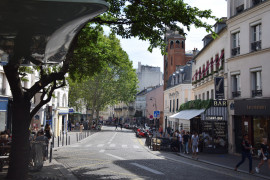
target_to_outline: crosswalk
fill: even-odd
[[[129,149],[131,148],[136,149],[140,149],[141,147],[137,145],[133,145],[119,144],[89,144],[83,145],[79,144],[75,144],[70,146],[71,147],[79,147],[94,148],[116,148]]]

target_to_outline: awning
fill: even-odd
[[[197,116],[204,112],[206,110],[204,109],[192,109],[188,110],[184,110],[177,113],[169,117],[172,118],[181,119],[188,120],[192,119],[192,118]]]

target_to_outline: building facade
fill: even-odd
[[[229,113],[229,122],[232,126],[229,126],[230,140],[230,152],[240,152],[241,150],[240,144],[243,135],[248,134],[252,143],[253,147],[258,148],[262,137],[270,139],[270,88],[270,80],[269,82],[270,73],[269,69],[270,65],[269,56],[270,58],[270,38],[269,34],[270,30],[270,24],[269,20],[270,16],[270,0],[245,0],[240,1],[232,0],[228,0],[228,19],[227,23],[228,33],[228,41],[226,49],[230,50],[227,57],[228,67],[228,95],[229,105],[228,109]]]
[[[167,88],[169,79],[172,74],[178,69],[182,66],[184,66],[188,61],[192,59],[193,55],[194,54],[189,54],[185,52],[185,37],[174,31],[168,30],[166,34],[165,35],[165,42],[167,45],[166,49],[167,55],[164,56],[164,90]]]
[[[145,65],[141,65],[141,62],[138,62],[138,69],[136,69],[136,73],[138,78],[139,83],[138,84],[138,91],[141,91],[149,87],[153,87],[158,85],[162,85],[163,84],[162,73],[160,69],[160,67],[156,67]]]
[[[189,131],[190,129],[190,125],[189,121],[184,120],[176,118],[171,118],[170,116],[178,112],[181,105],[184,103],[194,99],[194,94],[192,88],[191,80],[192,74],[192,66],[193,65],[190,64],[183,66],[180,68],[174,73],[170,77],[167,85],[168,87],[164,92],[164,119],[163,128],[166,129],[169,125],[172,129],[177,130],[185,130]]]

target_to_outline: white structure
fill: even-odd
[[[182,67],[173,74],[169,79],[168,84],[168,88],[164,90],[164,111],[165,123],[163,123],[163,129],[167,129],[165,128],[169,126],[173,129],[176,130],[185,130],[190,131],[190,122],[186,120],[182,120],[177,118],[171,118],[172,115],[178,112],[181,105],[189,101],[194,100],[194,94],[192,90],[191,77],[191,73],[192,67],[187,65]]]
[[[235,144],[240,144],[242,135],[247,133],[253,145],[257,148],[261,138],[266,137],[270,140],[270,99],[270,83],[269,79],[270,75],[270,63],[269,59],[270,55],[270,20],[270,0],[228,0],[228,19],[227,23],[228,33],[228,39],[226,49],[230,50],[227,55],[228,69],[228,85],[229,113],[229,133],[230,152],[240,152],[241,150]]]
[[[216,34],[218,32],[218,37],[214,40],[211,35],[207,35],[203,40],[204,42],[204,46],[202,50],[194,57],[193,74],[193,78],[192,79],[194,87],[194,91],[195,99],[207,100],[210,99],[215,99],[214,94],[214,78],[218,76],[221,77],[225,77],[224,82],[226,82],[226,76],[224,76],[224,70],[226,70],[225,58],[226,52],[225,46],[228,40],[227,35],[226,23],[226,19],[223,19],[223,22],[214,25]],[[226,83],[224,87],[227,87]],[[226,92],[225,94],[225,100],[226,98]]]
[[[138,62],[138,68],[136,71],[139,83],[138,86],[138,91],[141,91],[149,87],[153,87],[158,85],[162,85],[163,84],[162,73],[160,69],[160,67],[156,67],[144,65],[141,65],[141,62]]]

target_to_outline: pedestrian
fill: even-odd
[[[270,156],[269,149],[269,145],[267,145],[267,138],[262,138],[261,148],[260,151],[261,149],[261,154],[260,156],[261,160],[257,167],[255,169],[258,174],[260,169],[260,168],[264,163],[264,161],[267,161],[269,170],[270,170]]]
[[[249,160],[249,173],[253,174],[252,167],[252,155],[251,151],[255,148],[252,148],[251,144],[248,138],[248,134],[246,134],[243,136],[243,140],[241,144],[242,152],[242,158],[240,162],[236,165],[234,170],[237,171],[238,167],[245,162],[245,159],[248,158]]]
[[[122,123],[120,123],[120,126],[122,132]]]
[[[168,125],[167,130],[168,135],[171,135],[171,130],[172,130],[170,126],[169,127]]]
[[[178,134],[179,146],[179,153],[182,153],[183,151],[183,133],[182,135],[183,131],[181,133],[181,130]]]
[[[80,125],[80,130],[81,134],[84,128],[83,124],[81,122]]]
[[[116,123],[115,126],[116,127],[115,130],[117,130],[118,125]]]
[[[47,124],[45,126],[45,135],[48,139],[49,140],[50,140],[52,135],[51,131],[50,126],[51,125]]]
[[[189,154],[189,140],[190,136],[189,138],[189,132],[188,131],[183,135],[183,139],[184,151],[185,154]]]
[[[192,143],[191,141],[192,147],[192,158],[199,159],[197,157],[198,147],[199,141],[199,137],[197,133],[198,132],[195,132],[191,139]]]

